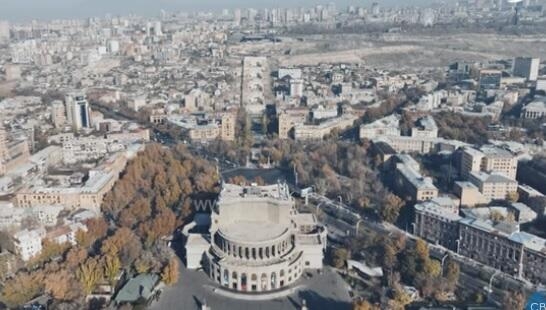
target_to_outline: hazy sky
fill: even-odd
[[[365,6],[370,5],[373,0],[253,0],[138,0],[0,0],[0,19],[6,19],[14,21],[22,20],[101,16],[107,13],[118,14],[132,13],[146,15],[158,15],[160,9],[173,10],[186,10],[191,11],[207,9],[220,10],[221,8],[248,7],[260,8],[265,7],[287,7],[308,6],[333,2],[340,8],[344,8],[348,5],[358,5]],[[432,0],[374,0],[385,6],[398,3],[403,5],[420,4],[434,1]]]

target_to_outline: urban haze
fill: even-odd
[[[472,310],[546,310],[546,0],[373,1],[125,0],[0,0],[0,309],[41,309],[328,310]]]

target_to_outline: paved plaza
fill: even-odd
[[[302,277],[287,293],[277,293],[279,297],[269,300],[248,301],[253,295],[248,294],[244,295],[244,299],[240,299],[229,297],[230,292],[215,292],[217,288],[216,284],[210,280],[203,271],[187,270],[182,263],[179,282],[173,287],[165,288],[161,295],[160,300],[151,305],[150,309],[181,309],[185,310],[200,309],[204,301],[213,310],[274,310],[301,309],[302,300],[306,300],[308,308],[312,310],[337,310],[352,309],[351,300],[347,291],[347,285],[338,274],[328,267],[324,268],[320,274],[315,271],[305,272],[306,276]],[[257,295],[256,300],[261,298]]]

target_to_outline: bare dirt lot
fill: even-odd
[[[319,63],[362,63],[372,66],[386,68],[427,68],[442,67],[452,62],[461,60],[472,61],[485,61],[511,58],[517,56],[532,56],[546,59],[546,36],[542,35],[517,36],[513,35],[478,34],[436,35],[387,34],[383,35],[334,35],[310,36],[304,38],[305,44],[295,41],[284,42],[282,49],[290,49],[290,55],[272,55],[281,65],[315,65]]]

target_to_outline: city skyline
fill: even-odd
[[[330,3],[335,3],[338,9],[351,5],[360,6],[371,6],[372,2],[377,2],[381,5],[387,6],[400,5],[408,6],[415,5],[423,5],[442,1],[432,0],[412,0],[408,1],[394,0],[387,0],[379,1],[369,0],[357,1],[353,0],[331,1],[305,0],[284,1],[264,0],[257,1],[241,0],[231,1],[218,5],[216,1],[210,0],[204,0],[196,4],[186,0],[160,0],[156,1],[144,0],[131,1],[130,6],[126,2],[99,0],[95,1],[87,0],[48,0],[44,1],[34,0],[24,0],[18,1],[9,0],[3,1],[0,19],[16,22],[37,19],[42,20],[83,18],[101,16],[108,14],[122,15],[131,14],[150,16],[157,16],[161,9],[172,11],[219,11],[223,9],[243,8],[288,7],[323,5]]]

